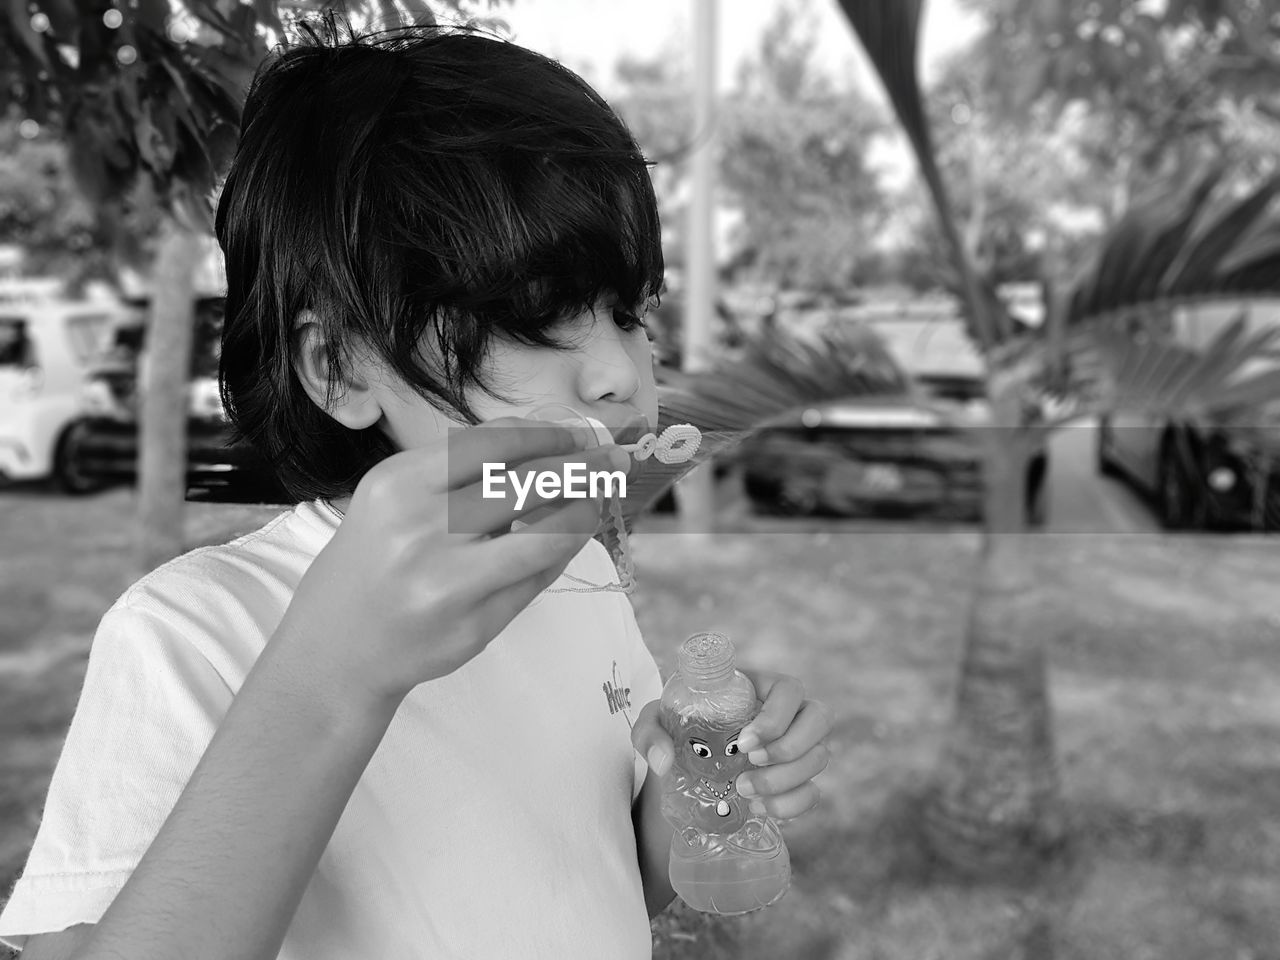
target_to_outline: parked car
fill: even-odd
[[[988,417],[982,404],[959,404],[941,397],[908,393],[897,396],[854,399],[812,407],[788,421],[772,425],[745,443],[740,456],[746,493],[758,510],[770,513],[911,518],[924,517],[945,520],[974,521],[983,519],[983,432]],[[1027,525],[1038,526],[1045,520],[1047,455],[1042,449],[1030,461],[1022,484],[1023,506]],[[949,391],[959,388],[954,379],[947,384]]]
[[[1126,480],[1151,499],[1158,519],[1166,529],[1280,529],[1280,402],[1241,415],[1178,420],[1144,410],[1116,408],[1100,418],[1097,434],[1097,467],[1101,474]],[[1245,308],[1250,325],[1280,325],[1280,300],[1248,303],[1181,308],[1172,315],[1170,333],[1184,343],[1200,347]],[[1280,355],[1255,357],[1247,373],[1280,367]]]
[[[958,351],[952,342],[954,328],[940,335],[937,351],[921,350],[921,328],[898,326],[896,319],[887,334],[878,323],[871,326],[910,375],[914,388],[897,395],[868,397],[817,405],[770,426],[745,443],[739,455],[747,495],[760,512],[855,517],[927,518],[954,521],[975,521],[983,518],[985,430],[990,429],[990,410],[985,398],[983,364],[975,351]],[[1046,518],[1048,451],[1042,447],[1030,459],[1021,486],[1025,519],[1029,526],[1040,526]]]
[[[1097,461],[1099,473],[1128,481],[1151,499],[1158,521],[1168,530],[1219,529],[1280,530],[1280,408],[1273,408],[1265,414],[1270,423],[1243,425],[1223,422],[1193,423],[1157,418],[1138,412],[1117,412],[1099,418]]]
[[[196,333],[192,373],[187,392],[187,499],[194,500],[244,502],[285,502],[289,499],[267,463],[248,444],[235,439],[222,404],[217,381],[217,362],[223,303],[221,297],[209,297],[196,301]],[[80,477],[97,486],[136,481],[138,469],[139,445],[139,368],[144,361],[144,327],[140,316],[134,321],[116,325],[112,342],[94,364],[82,396],[84,415],[69,438],[69,455]]]
[[[88,378],[90,366],[114,327],[127,319],[131,312],[126,305],[114,301],[70,300],[54,295],[0,300],[0,475],[10,481],[51,480],[64,491],[76,493],[91,489],[94,484],[79,472],[79,465],[72,455],[72,445],[81,420],[81,395]]]
[[[1097,436],[1097,472],[1128,481],[1151,499],[1158,519],[1167,530],[1227,529],[1280,530],[1280,402],[1247,413],[1178,420],[1149,411],[1118,408],[1099,418]],[[1250,326],[1280,325],[1280,300],[1181,307],[1170,315],[1168,334],[1187,346],[1202,347],[1243,310]],[[1244,374],[1280,368],[1280,355],[1255,356]]]

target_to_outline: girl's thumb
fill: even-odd
[[[646,755],[647,762],[656,775],[661,776],[665,775],[671,764],[673,757],[672,751],[669,745],[660,741],[651,745]]]

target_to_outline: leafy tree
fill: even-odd
[[[94,278],[114,284],[120,263],[137,267],[150,262],[152,254],[149,242],[157,227],[158,211],[146,184],[141,184],[111,209],[98,209],[86,199],[72,178],[66,145],[52,135],[12,119],[0,121],[0,235],[22,247],[27,272],[63,277],[71,290]]]
[[[634,54],[626,54],[614,65],[618,91],[610,100],[635,137],[644,155],[653,165],[650,170],[663,228],[664,258],[669,267],[680,265],[686,259],[684,237],[688,205],[689,156],[696,144],[696,133],[693,128],[693,105],[690,95],[692,80],[688,73],[686,52],[669,44],[664,48],[644,57]]]
[[[872,106],[841,90],[813,66],[814,35],[812,9],[802,3],[780,8],[754,56],[740,66],[735,90],[720,101],[718,168],[723,200],[743,214],[737,228],[738,248],[722,267],[724,277],[756,276],[784,286],[845,290],[874,267],[870,241],[884,215],[885,206],[864,159],[868,140],[883,127]],[[669,47],[648,56],[626,56],[615,69],[618,92],[612,100],[653,165],[652,173],[664,227],[664,253],[674,275],[685,258],[684,229],[689,200],[688,158],[696,145],[686,51]],[[676,282],[652,318],[659,349],[667,363],[677,359],[682,298]],[[734,316],[720,305],[715,322],[715,339],[730,350],[742,335]]]
[[[951,200],[968,254],[978,271],[992,283],[1039,280],[1063,263],[1080,263],[1108,218],[1113,202],[1110,170],[1100,170],[1094,152],[1098,124],[1086,109],[1053,110],[1041,103],[1015,117],[1000,110],[998,94],[985,89],[986,73],[974,46],[951,56],[926,96],[925,109],[936,138],[938,162],[950,189]],[[906,185],[895,199],[896,216],[908,239],[899,253],[898,270],[916,288],[945,287],[960,295],[962,288],[929,200],[913,185]]]
[[[816,36],[812,8],[803,2],[781,6],[764,31],[759,49],[739,67],[735,89],[720,102],[718,170],[726,204],[740,212],[731,267],[734,274],[761,277],[784,286],[843,289],[857,281],[871,257],[871,241],[887,210],[866,161],[867,144],[884,126],[874,107],[850,90],[837,89],[829,77],[814,67]],[[687,203],[687,159],[696,142],[684,51],[668,49],[646,58],[626,57],[616,68],[621,92],[614,102],[655,166],[653,173],[662,213],[669,263],[683,262],[683,225]]]
[[[138,564],[146,569],[182,550],[182,511],[185,482],[186,373],[192,349],[193,273],[211,222],[210,198],[236,141],[242,99],[255,70],[273,43],[287,42],[298,21],[326,9],[324,3],[307,0],[184,0],[173,4],[163,0],[34,0],[32,4],[11,3],[0,19],[0,103],[64,141],[71,175],[92,205],[116,212],[140,186],[155,196],[160,212],[147,339],[151,360],[143,390],[141,441]],[[354,24],[434,21],[434,13],[422,0],[370,0],[349,11]],[[442,0],[435,8],[464,17],[473,7],[465,0]]]
[[[867,144],[883,129],[875,108],[851,89],[837,89],[831,80],[813,67],[818,37],[809,6],[781,6],[765,29],[759,53],[740,68],[736,88],[725,107],[721,162],[725,187],[742,213],[739,264],[752,276],[769,278],[785,287],[843,290],[858,282],[872,255],[872,240],[887,213],[877,182],[866,163]]]
[[[986,19],[987,29],[969,49],[957,54],[927,96],[926,109],[964,240],[978,269],[997,282],[1028,269],[1036,258],[1052,284],[1063,285],[1070,265],[1081,263],[1082,243],[1091,237],[1069,232],[1053,209],[1093,209],[1109,224],[1123,215],[1134,187],[1212,155],[1232,154],[1242,170],[1262,175],[1273,168],[1280,137],[1280,103],[1269,80],[1276,57],[1276,15],[1267,26],[1260,2],[1218,5],[1148,0],[1043,3],[1038,0],[968,0],[967,5]],[[905,257],[915,281],[958,286],[932,218],[917,204],[911,219],[916,250]],[[1047,238],[1047,249],[1028,251],[1018,239]]]
[[[1105,136],[1096,142],[1101,167],[1114,170],[1124,185],[1139,184],[1239,145],[1226,118],[1232,104],[1246,104],[1255,117],[1269,126],[1280,119],[1280,95],[1273,81],[1280,66],[1280,14],[1268,0],[966,0],[967,6],[983,15],[987,24],[977,55],[987,70],[986,89],[999,93],[1003,108],[1016,115],[1041,102],[1060,108],[1075,101],[1087,104],[1096,117],[1106,120]],[[1263,170],[1274,169],[1275,156],[1259,153],[1241,160]]]
[[[0,122],[0,236],[23,247],[30,270],[37,273],[68,275],[79,272],[78,266],[85,263],[88,275],[96,274],[104,244],[93,211],[71,184],[63,146],[55,140],[22,136],[17,121]],[[24,132],[37,133],[28,126]]]

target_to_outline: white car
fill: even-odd
[[[67,492],[84,492],[97,486],[78,474],[73,458],[65,456],[68,436],[82,417],[82,394],[89,365],[109,341],[115,326],[129,315],[129,308],[113,301],[78,301],[41,297],[7,302],[0,299],[0,477],[13,481],[52,479]]]

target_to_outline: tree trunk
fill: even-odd
[[[184,546],[183,516],[186,488],[186,435],[189,382],[194,333],[194,273],[203,251],[200,236],[169,215],[163,222],[161,240],[153,270],[151,299],[146,338],[146,362],[142,370],[138,521],[135,563],[143,573],[181,553]]]
[[[1058,782],[1040,612],[1031,550],[1040,539],[1025,533],[1024,481],[1032,443],[1022,430],[993,426],[988,437],[985,504],[986,524],[958,679],[953,719],[947,730],[935,792],[926,811],[925,831],[932,849],[943,861],[971,875],[1009,877],[1034,868],[1061,836]],[[1016,422],[1009,410],[997,411],[996,423]],[[1014,401],[1002,398],[997,404],[1011,407]]]
[[[963,240],[969,260],[979,268],[987,266],[981,263],[982,235],[986,225],[987,211],[987,190],[977,143],[977,135],[971,132],[971,140],[969,158],[972,204],[964,229]]]

